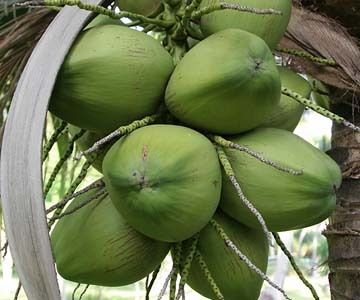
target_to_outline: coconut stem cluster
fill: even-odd
[[[96,155],[92,155],[92,156],[88,158],[86,162],[84,164],[77,177],[73,182],[66,193],[64,198],[66,198],[73,194],[81,183],[85,178],[87,174],[88,170],[91,166],[93,162],[96,158]],[[57,217],[61,214],[62,211],[65,206],[65,204],[63,205],[58,207],[51,218],[48,223],[48,225],[49,231],[55,222]]]
[[[159,265],[152,273],[151,279],[149,283],[148,282],[149,277],[150,275],[147,276],[146,285],[146,291],[145,300],[150,300],[150,293],[152,288],[159,273],[161,268],[161,265]]]
[[[287,257],[294,270],[300,279],[304,284],[310,291],[312,295],[315,300],[320,300],[320,299],[315,289],[311,283],[307,280],[302,272],[296,263],[294,258],[289,251],[286,246],[282,241],[279,234],[273,231],[273,235],[276,242],[282,251]]]
[[[274,14],[275,15],[282,15],[281,11],[269,8],[270,9],[257,9],[257,8],[240,5],[227,3],[225,2],[221,2],[218,4],[205,7],[193,13],[192,14],[192,18],[195,19],[201,18],[203,16],[219,10],[228,9],[235,10],[240,12],[257,14],[264,15]]]
[[[224,138],[220,136],[214,135],[216,136],[210,136],[211,139],[218,145],[222,147],[235,149],[242,152],[246,153],[262,162],[263,163],[268,165],[280,171],[288,173],[292,175],[297,176],[301,175],[303,172],[300,170],[295,170],[281,165],[271,160],[264,157],[259,153],[250,149],[250,148],[237,144]]]
[[[62,218],[66,216],[70,215],[74,213],[80,209],[87,205],[93,201],[97,200],[101,200],[108,196],[108,193],[107,193],[105,188],[101,189],[96,193],[96,194],[89,198],[88,198],[84,201],[72,209],[65,212],[56,216],[52,217],[49,222],[53,222]]]
[[[286,48],[277,48],[276,51],[294,56],[305,58],[315,63],[330,66],[334,66],[332,67],[338,66],[337,62],[334,59],[330,58],[324,58],[315,56],[307,52],[296,49]]]
[[[220,161],[226,174],[234,187],[240,199],[257,219],[263,230],[268,240],[270,246],[271,244],[272,246],[272,239],[270,231],[269,231],[264,219],[260,213],[254,206],[247,198],[244,194],[239,183],[238,182],[236,178],[235,173],[225,153],[222,148],[218,147],[216,147],[219,158]]]
[[[76,192],[69,196],[62,199],[62,200],[48,208],[46,211],[47,214],[53,211],[58,208],[63,207],[70,201],[75,198],[81,195],[86,193],[91,190],[94,189],[100,188],[105,186],[104,182],[100,179],[89,185],[81,190]]]
[[[81,282],[80,284],[79,282],[73,290],[71,299],[74,300],[75,300],[75,296],[77,291],[81,286]]]
[[[133,13],[124,11],[125,12],[116,13],[115,11],[105,8],[101,6],[85,3],[79,0],[45,0],[43,3],[46,6],[66,6],[64,5],[72,6],[76,6],[82,9],[89,11],[115,19],[127,18],[134,19],[146,24],[153,24],[163,28],[168,28],[172,26],[172,22],[169,22],[164,20],[160,20],[156,18],[152,18],[146,17],[140,14]],[[28,7],[31,6],[31,1],[26,3]],[[36,2],[38,5],[42,3]],[[25,6],[25,2],[23,5]]]
[[[170,292],[169,299],[171,300],[175,300],[176,292],[176,284],[178,275],[180,268],[180,264],[182,252],[182,242],[178,242],[180,243],[176,243],[174,247],[174,253],[172,273],[170,280]]]
[[[53,133],[46,144],[43,149],[43,153],[42,158],[43,162],[46,160],[52,148],[57,141],[59,137],[63,132],[65,129],[67,125],[67,122],[63,121],[61,121],[59,125],[55,128]]]
[[[69,141],[68,146],[65,152],[58,162],[53,170],[47,183],[46,184],[44,191],[44,197],[46,197],[52,186],[55,180],[57,175],[60,171],[65,162],[67,161],[73,152],[75,142],[85,134],[86,130],[82,130],[78,133]]]
[[[115,139],[117,139],[136,130],[137,129],[144,127],[153,123],[157,121],[162,115],[161,113],[158,113],[153,115],[142,118],[144,119],[134,121],[128,125],[119,127],[119,128],[103,138],[96,142],[93,146],[86,150],[81,152],[80,153],[75,159],[79,159],[83,156],[88,155],[95,152],[99,152],[105,145],[109,143]]]
[[[202,270],[205,277],[210,285],[212,290],[216,296],[218,300],[224,300],[224,296],[222,294],[213,277],[208,267],[199,250],[197,250],[195,254],[195,257],[199,264],[201,269]]]
[[[173,266],[170,272],[166,278],[164,282],[163,286],[157,298],[159,300],[161,300],[165,294],[166,292],[166,290],[171,279],[171,278],[175,272],[174,259],[173,261]]]
[[[248,267],[259,275],[263,280],[268,282],[271,286],[277,290],[283,295],[285,299],[290,300],[292,299],[287,296],[287,295],[283,289],[281,288],[276,284],[264,273],[255,265],[250,261],[248,257],[241,252],[238,248],[231,240],[226,233],[222,228],[219,223],[212,219],[210,223],[218,233],[220,236],[225,242],[228,247],[245,263]]]
[[[189,273],[190,268],[196,251],[199,238],[199,233],[196,233],[191,239],[191,243],[188,254],[185,258],[184,262],[181,262],[182,266],[180,273],[181,277],[180,281],[177,295],[175,300],[179,300],[182,292],[188,279]]]
[[[136,21],[129,26],[134,26],[141,25],[145,27],[151,25],[155,26],[148,27],[146,31],[155,30],[158,26],[160,31],[162,30],[167,32],[167,37],[165,40],[164,46],[169,48],[169,52],[173,55],[175,63],[178,63],[186,53],[188,47],[187,42],[187,38],[192,31],[190,23],[206,15],[216,11],[225,10],[234,10],[239,12],[266,15],[282,15],[281,11],[271,8],[261,9],[247,6],[221,2],[215,5],[211,5],[197,9],[201,1],[197,0],[191,1],[164,1],[164,11],[154,18],[135,13],[124,11],[118,13],[110,9],[105,8],[101,6],[85,3],[80,0],[45,0],[43,1],[27,1],[21,4],[21,6],[36,6],[43,5],[53,7],[68,5],[69,6],[76,6],[82,9],[96,13],[100,15],[104,15],[114,19],[129,18]]]
[[[285,95],[290,97],[309,108],[316,112],[337,123],[349,128],[353,130],[353,131],[360,132],[360,127],[359,127],[348,121],[344,118],[322,107],[303,97],[297,93],[288,89],[284,87],[282,89],[282,93]]]
[[[87,284],[82,292],[79,297],[79,300],[81,300],[86,293],[88,289],[90,286],[91,285]]]

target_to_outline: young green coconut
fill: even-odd
[[[245,195],[262,215],[270,231],[284,231],[302,228],[316,224],[329,217],[336,205],[336,198],[335,191],[339,188],[342,179],[341,172],[337,164],[327,155],[299,137],[285,130],[270,128],[260,128],[241,136],[234,137],[230,140],[235,143],[249,148],[261,154],[268,159],[295,170],[302,170],[302,174],[298,176],[281,171],[258,160],[241,151],[230,149],[224,149],[235,172],[238,181]],[[256,218],[239,198],[233,186],[224,175],[221,205],[222,210],[235,219],[250,227],[261,228]]]
[[[261,14],[242,12],[227,9],[227,10],[216,11],[201,17],[201,31],[207,36],[228,28],[238,28],[255,34],[263,39],[271,49],[275,48],[284,34],[288,25],[291,16],[292,0],[228,0],[226,3],[260,9],[268,9],[270,8],[281,12],[283,14],[266,14],[268,15]],[[202,8],[214,5],[219,5],[222,0],[203,0],[201,3],[200,8]]]
[[[170,113],[189,126],[214,133],[227,134],[237,134],[254,128],[260,125],[263,121],[279,103],[281,86],[280,77],[272,53],[264,41],[255,35],[239,29],[229,29],[216,33],[202,41],[188,52],[176,67],[171,77],[166,90],[165,101]]]
[[[59,73],[50,103],[49,110],[62,119],[76,126],[92,131],[110,132],[122,125],[126,125],[133,121],[153,113],[156,111],[163,97],[168,79],[173,69],[173,61],[171,57],[159,42],[144,33],[123,26],[113,25],[105,25],[92,28],[81,33],[66,59]]]
[[[281,95],[280,102],[275,110],[266,117],[264,123],[262,123],[261,127],[276,128],[284,129],[289,131],[293,131],[297,126],[302,116],[305,109],[304,105],[285,95]],[[283,67],[278,67],[280,75],[281,81],[282,86],[288,88],[306,98],[310,98],[311,88],[309,82],[302,77],[291,70],[287,68]]]
[[[181,241],[190,237],[203,228],[211,218],[218,206],[221,190],[221,171],[216,152],[211,142],[201,134],[189,128],[171,125],[152,125],[135,130],[129,135],[116,142],[106,154],[103,164],[104,181],[115,206],[126,220],[138,231],[148,236],[158,240],[173,242]]]
[[[51,235],[52,246],[58,272],[65,279],[81,283],[105,286],[121,286],[130,284],[142,279],[154,270],[160,264],[167,254],[170,248],[170,244],[153,240],[137,232],[125,221],[112,204],[111,199],[107,196],[102,199],[95,200],[71,214],[60,219],[56,225]],[[88,199],[95,196],[101,190],[97,189],[89,191],[74,199],[65,212],[69,212]]]
[[[146,16],[154,16],[158,14],[162,9],[162,5],[161,0],[116,0],[116,4],[120,9],[121,10],[130,12],[143,15]]]
[[[222,295],[224,300],[257,300],[263,283],[263,279],[246,265],[226,244],[214,227],[209,223],[200,233],[197,249],[206,265],[213,279]],[[268,245],[267,240],[263,232],[247,227],[218,211],[213,219],[221,226],[230,239],[237,247],[244,254],[264,273],[266,273],[268,258]],[[219,299],[215,294],[213,289],[204,273],[203,265],[199,261],[199,254],[197,254],[191,265],[187,282],[189,286],[202,295],[211,299]],[[189,251],[189,243],[186,241],[183,251],[183,262]]]
[[[99,15],[92,19],[91,22],[83,29],[86,30],[87,30],[97,26],[106,25],[125,25],[119,20],[117,20],[104,15]]]

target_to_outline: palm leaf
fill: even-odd
[[[17,82],[26,63],[34,47],[49,24],[55,16],[55,12],[45,9],[40,9],[38,10],[26,11],[19,15],[9,15],[9,10],[7,11],[9,19],[9,21],[0,26],[0,125],[2,121],[3,112],[7,110],[10,104],[12,96],[15,90]],[[6,4],[18,2],[18,0],[9,0]],[[4,17],[5,11],[3,6],[0,11]]]

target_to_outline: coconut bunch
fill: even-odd
[[[64,212],[65,217],[58,221],[52,233],[52,244],[58,271],[65,278],[76,282],[106,286],[121,286],[135,282],[158,270],[159,265],[171,249],[173,268],[164,287],[170,282],[170,299],[180,299],[185,283],[209,299],[258,299],[263,281],[269,280],[266,274],[270,233],[298,229],[316,224],[328,218],[336,204],[336,191],[341,183],[341,170],[331,158],[293,133],[306,106],[348,126],[352,124],[308,100],[312,91],[311,84],[301,76],[286,68],[278,65],[272,52],[285,32],[291,15],[292,0],[236,0],[225,2],[206,0],[181,1],[119,0],[120,13],[81,3],[49,1],[49,5],[74,5],[106,15],[95,18],[78,37],[60,70],[49,106],[50,112],[70,124],[70,132],[74,135],[85,132],[77,142],[82,152],[103,176],[100,186],[95,184],[74,199]],[[131,24],[113,23],[116,17],[130,17]],[[176,286],[177,274],[181,277],[178,290]],[[135,30],[133,26],[141,26],[142,31]]]

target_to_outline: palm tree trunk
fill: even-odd
[[[329,251],[329,263],[330,271],[329,278],[332,300],[360,299],[360,197],[360,186],[359,182],[360,174],[360,135],[340,126],[334,126],[333,132],[331,156],[338,162],[341,167],[343,175],[343,183],[337,194],[338,201],[336,210],[331,217],[329,226],[325,232],[328,241]],[[355,118],[350,109],[346,109],[342,106],[336,106],[335,111],[339,114],[345,115],[351,120]],[[357,119],[359,119],[359,113],[355,113]]]
[[[329,249],[329,266],[330,270],[329,279],[332,300],[351,300],[360,299],[360,184],[359,180],[360,176],[360,134],[335,124],[333,128],[332,147],[330,154],[338,163],[341,167],[343,175],[343,183],[340,189],[337,193],[337,207],[330,220],[330,224],[324,233],[327,237]],[[297,0],[301,4],[322,14],[324,14],[335,19],[347,28],[350,34],[360,40],[360,1],[356,0]],[[343,104],[336,104],[331,109],[336,113],[359,125],[360,121],[360,117],[359,110]],[[359,95],[353,95],[344,91],[333,90],[333,98],[335,98],[337,103],[342,103],[346,102],[351,103],[358,104]]]

